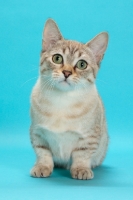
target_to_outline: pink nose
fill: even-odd
[[[71,71],[63,70],[62,73],[64,74],[65,78],[67,78],[73,73]]]

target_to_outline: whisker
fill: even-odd
[[[96,81],[99,81],[105,84],[106,84],[108,83],[104,81],[99,79],[96,79]]]
[[[48,77],[48,75],[42,74],[44,75],[41,74],[40,76]]]
[[[84,90],[81,90],[80,88],[80,91],[78,86],[77,84],[76,90],[77,90],[80,97],[83,97],[83,94],[84,96],[87,91],[87,88],[84,83],[79,80],[78,80],[81,84],[83,86]]]
[[[39,66],[35,65],[30,65],[31,67],[35,67],[29,70],[27,70],[24,72],[25,74],[33,71],[38,69],[38,71],[40,66],[38,65]]]
[[[53,80],[49,86],[49,91],[48,89],[46,94],[49,95],[50,95],[54,87],[54,82]]]
[[[44,90],[45,86],[50,85],[48,84],[52,81],[51,80],[48,80],[44,81],[44,83],[41,89],[42,89],[41,92],[43,92],[43,88]]]
[[[53,83],[53,81],[54,80],[50,79],[46,81],[44,81],[44,84],[41,89],[41,92],[43,92],[44,88],[46,88],[45,93],[47,95],[51,94],[50,93],[51,88]]]
[[[54,89],[55,81],[53,80],[51,84],[51,93],[53,89]]]
[[[37,78],[39,77],[34,77],[24,82],[20,87],[21,88],[28,82],[36,78]]]

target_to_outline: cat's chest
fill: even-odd
[[[40,124],[41,126],[54,133],[63,133],[67,131],[72,132],[77,132],[81,134],[83,134],[83,130],[87,123],[87,128],[89,128],[89,124],[91,124],[92,116],[93,109],[95,108],[95,102],[90,98],[87,97],[89,96],[84,96],[85,100],[84,100],[80,97],[81,98],[76,97],[73,93],[73,96],[64,96],[52,95],[46,99],[40,98],[40,101],[37,97],[35,100],[33,98],[33,104],[35,113],[34,116],[35,120],[34,120],[36,124]]]
[[[87,120],[85,116],[85,115],[88,116],[88,114],[85,108],[81,107],[77,108],[73,108],[72,106],[60,107],[59,108],[53,105],[53,106],[49,108],[49,113],[45,112],[47,113],[44,115],[43,114],[42,121],[43,125],[49,130],[53,132],[60,133],[68,131],[75,131],[80,132],[81,129],[82,131],[82,124]]]
[[[45,106],[47,105],[41,105],[41,109],[43,110],[43,113],[40,115],[41,123],[45,128],[53,132],[62,133],[62,132],[71,131],[80,131],[82,126],[82,123],[85,119],[85,115],[88,115],[88,106],[87,104],[83,106],[82,103],[73,102],[69,101],[65,102],[66,101],[62,102],[61,101],[57,103],[53,101],[52,103],[51,101],[51,105]]]
[[[67,131],[63,133],[55,133],[44,128],[41,128],[42,131],[41,132],[42,137],[50,149],[53,155],[53,160],[54,158],[55,163],[59,163],[62,164],[61,161],[64,163],[66,162],[67,163],[70,158],[72,150],[76,147],[79,140],[80,136],[78,133],[74,132],[67,132]]]

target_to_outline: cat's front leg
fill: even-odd
[[[50,176],[53,170],[53,164],[51,152],[43,146],[37,146],[34,148],[37,156],[37,161],[33,168],[32,168],[30,172],[31,176],[36,177],[46,177]]]
[[[82,180],[92,179],[94,177],[93,173],[91,169],[91,164],[90,153],[88,149],[84,149],[84,148],[82,149],[77,149],[72,152],[72,164],[70,170],[72,178],[77,179],[84,179]]]
[[[32,168],[30,172],[31,176],[36,177],[46,177],[50,176],[51,172],[52,174],[54,163],[53,165],[53,160],[52,155],[50,151],[46,146],[44,142],[40,136],[31,131],[31,142],[36,154],[36,163],[33,168]]]

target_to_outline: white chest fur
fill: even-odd
[[[61,164],[63,163],[65,164],[66,162],[67,164],[70,159],[71,153],[76,146],[80,136],[76,133],[75,132],[71,132],[57,133],[52,132],[47,130],[43,128],[40,129],[42,129],[41,134],[42,138],[44,139],[45,143],[50,149],[53,155],[53,160],[54,158],[55,163]]]

